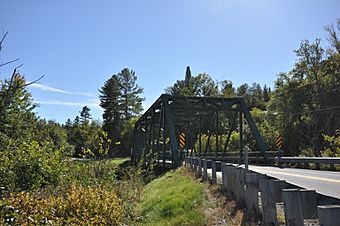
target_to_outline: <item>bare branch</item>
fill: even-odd
[[[6,65],[10,64],[19,60],[21,58],[16,58],[16,59],[3,63],[0,64],[0,67],[2,67]]]
[[[42,76],[35,80],[31,82],[24,85],[24,87],[28,86],[37,82],[41,80],[45,75],[42,75]]]
[[[2,50],[3,44],[4,41],[8,33],[7,31],[2,37],[0,41],[0,52]]]

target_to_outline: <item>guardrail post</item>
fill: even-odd
[[[206,160],[207,164],[207,170],[211,168],[212,162],[212,160]],[[207,171],[207,180],[210,181],[210,177]]]
[[[227,182],[228,184],[227,179],[227,171],[226,169],[227,163],[223,163],[222,161],[221,165],[222,179],[222,186],[223,190],[226,190],[227,188]]]
[[[211,163],[212,173],[212,184],[216,184],[217,183],[216,172],[216,161],[212,161]]]
[[[244,181],[245,175],[245,170],[241,168],[236,167],[234,173],[235,171],[235,190],[236,204],[241,208],[245,206],[245,190],[244,185],[245,185]]]
[[[237,168],[232,165],[228,165],[226,166],[227,180],[227,184],[228,182],[227,189],[227,194],[228,192],[231,196],[235,197],[235,174],[234,172],[236,169]]]
[[[198,158],[197,171],[197,176],[200,177],[202,176],[202,159]]]
[[[318,206],[317,210],[318,210],[319,221],[321,226],[329,226],[340,225],[340,205],[326,205],[324,206]]]
[[[189,158],[191,157],[187,157],[186,159],[185,157],[185,168],[189,168]],[[158,162],[159,164],[159,161]]]
[[[317,208],[316,191],[314,190],[301,190],[301,196],[303,207],[303,215],[304,219],[317,219],[318,215],[317,214]]]
[[[303,207],[300,189],[284,189],[283,192],[284,207],[285,217],[285,221],[287,226],[302,226],[304,225],[303,214]]]
[[[207,180],[208,176],[207,171],[207,160],[205,159],[201,160],[203,161],[203,179],[206,180]]]
[[[274,187],[271,183],[276,183],[269,179],[260,179],[260,184],[261,196],[261,200],[263,213],[263,217],[262,222],[263,220],[263,225],[278,225],[277,215],[276,208],[276,202],[274,196],[274,192],[270,190]]]
[[[254,173],[246,173],[245,177],[246,191],[245,197],[246,201],[246,209],[249,214],[253,214],[255,217],[257,219],[260,212],[259,203],[259,197],[258,192],[260,191],[259,186],[259,179],[264,178],[265,176],[260,174]]]
[[[198,157],[195,157],[194,160],[194,173],[196,173],[198,168]]]
[[[189,160],[189,168],[192,172],[193,171],[194,165],[193,166],[194,160],[193,162],[193,157],[190,157]]]

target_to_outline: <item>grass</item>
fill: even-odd
[[[251,216],[247,216],[242,209],[237,208],[234,200],[222,190],[221,185],[212,185],[197,178],[189,171],[183,167],[174,171],[166,173],[164,176],[154,180],[145,186],[141,201],[137,206],[136,214],[139,218],[138,225],[155,225],[160,226],[165,225],[169,226],[176,225],[245,225],[251,226],[258,225],[253,220]]]
[[[203,184],[197,181],[183,168],[179,168],[178,170],[166,173],[163,177],[154,180],[145,187],[142,199],[137,208],[137,211],[141,217],[140,225],[160,225],[158,226],[167,225],[207,225],[207,219],[203,211],[203,209],[207,202],[207,196],[204,191],[205,188]]]

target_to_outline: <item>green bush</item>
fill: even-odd
[[[24,143],[22,144],[9,146],[1,150],[0,155],[0,159],[1,163],[0,168],[0,184],[5,185],[7,191],[19,191],[37,189],[51,185],[55,186],[59,183],[65,168],[62,158],[61,150],[54,150],[54,146],[47,142],[40,146],[37,142],[31,142],[30,144]]]

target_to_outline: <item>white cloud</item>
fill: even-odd
[[[58,105],[63,106],[76,107],[80,107],[87,106],[91,108],[102,110],[102,109],[99,105],[99,100],[97,99],[91,99],[93,100],[82,102],[78,102],[66,101],[56,100],[40,101],[38,100],[34,102],[37,103],[41,105]]]
[[[51,87],[46,85],[34,83],[29,86],[32,87],[40,89],[46,91],[59,93],[70,94],[74,94],[65,90],[60,89]]]
[[[40,89],[44,91],[51,92],[59,93],[71,95],[77,95],[91,97],[97,97],[96,95],[92,93],[82,92],[72,92],[57,88],[52,87],[47,85],[35,83],[31,84],[30,87],[31,87]]]

